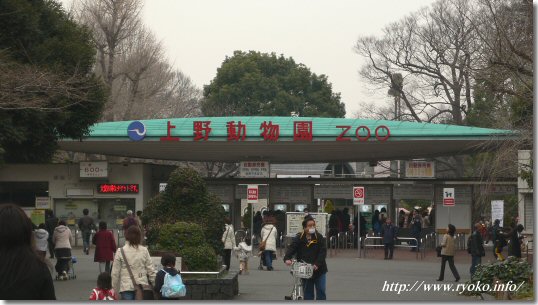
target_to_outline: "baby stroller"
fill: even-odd
[[[69,249],[56,249],[56,254],[57,262],[55,268],[57,272],[56,280],[63,280],[76,279],[75,269],[74,268],[74,264],[77,263],[77,258],[70,255],[70,251],[64,251]]]

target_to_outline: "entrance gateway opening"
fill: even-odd
[[[397,225],[407,223],[408,214],[415,207],[434,212],[435,218],[430,226],[432,231],[445,228],[449,221],[462,231],[469,231],[471,227],[471,207],[484,189],[482,179],[440,179],[435,176],[434,163],[430,160],[435,157],[460,155],[493,150],[503,141],[515,139],[518,135],[512,131],[460,126],[391,121],[335,118],[281,117],[201,117],[97,123],[92,127],[88,136],[82,140],[64,139],[59,142],[61,149],[74,152],[147,159],[204,162],[220,162],[241,163],[235,177],[207,179],[209,189],[221,199],[236,228],[242,227],[242,217],[247,207],[247,185],[259,185],[258,200],[253,206],[255,212],[267,209],[285,212],[302,212],[305,208],[312,212],[327,212],[347,208],[351,217],[346,223],[352,223],[359,209],[371,228],[374,211],[384,209]],[[37,179],[48,183],[49,206],[57,213],[62,213],[71,205],[88,207],[101,219],[113,222],[127,209],[142,210],[148,200],[159,192],[159,184],[164,183],[173,168],[161,165],[104,162],[98,165],[106,168],[107,174],[87,179],[80,176],[76,165],[57,165],[69,169],[68,179],[42,177]],[[373,168],[366,165],[389,160],[403,160],[406,176],[373,178]],[[97,185],[103,183],[123,185],[137,184],[137,193],[121,192],[104,194],[96,191]],[[517,180],[496,181],[503,191],[497,195],[517,194]],[[443,191],[447,187],[455,190],[455,205],[449,208],[443,206]],[[353,186],[364,186],[364,205],[353,205]],[[26,178],[23,170],[16,181],[35,181],[36,177]],[[0,186],[10,180],[0,175]],[[285,219],[279,230],[285,234]],[[77,204],[82,199],[85,204]]]

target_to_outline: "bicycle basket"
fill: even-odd
[[[293,264],[292,269],[293,276],[296,277],[300,278],[307,279],[311,278],[313,274],[313,265],[305,263],[299,262],[297,262]]]

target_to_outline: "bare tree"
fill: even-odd
[[[120,52],[125,41],[134,35],[141,25],[140,12],[141,14],[142,4],[140,0],[82,0],[78,9],[81,22],[87,26],[92,30],[95,44],[98,50],[98,67],[109,87],[112,87],[113,82],[118,75],[115,70],[115,61]]]
[[[76,104],[87,103],[91,103],[95,100],[92,98],[93,90],[100,86],[99,82],[95,82],[89,81],[88,76],[81,74],[76,71],[72,74],[53,72],[45,68],[27,64],[20,64],[11,60],[4,54],[0,53],[0,109],[5,110],[19,110],[28,109],[44,111],[53,111],[60,112]]]
[[[92,29],[95,44],[98,50],[96,71],[106,79],[111,93],[110,99],[102,118],[104,121],[170,117],[183,117],[200,115],[200,107],[201,91],[193,85],[190,79],[182,73],[173,69],[166,60],[162,43],[156,39],[155,35],[142,24],[140,16],[141,6],[141,0],[99,0],[95,1],[85,0],[79,6],[77,11],[81,21]]]
[[[380,88],[392,88],[394,95],[398,94],[404,105],[400,120],[436,122],[446,114],[450,114],[450,121],[456,124],[464,124],[465,111],[472,105],[472,80],[470,76],[477,52],[476,36],[466,16],[461,16],[460,11],[470,11],[470,2],[466,0],[455,0],[450,2],[441,1],[436,3],[430,8],[426,8],[386,27],[382,38],[368,37],[361,37],[357,42],[355,49],[358,54],[367,58],[368,64],[362,68],[361,75],[371,84]],[[402,74],[401,83],[395,76]]]

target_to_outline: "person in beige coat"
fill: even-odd
[[[225,220],[226,226],[225,224],[225,229],[222,236],[222,241],[224,245],[224,255],[223,259],[226,266],[226,270],[230,270],[231,253],[232,249],[236,246],[234,229],[229,218],[226,218]]]
[[[135,289],[124,259],[121,250],[122,248],[125,253],[126,259],[132,271],[136,283],[140,285],[146,285],[150,284],[154,285],[155,281],[156,272],[148,250],[147,248],[141,245],[141,232],[138,226],[132,226],[127,229],[125,245],[117,250],[115,256],[112,271],[112,286],[114,290],[119,292],[122,299],[127,300],[135,300]]]
[[[55,254],[57,260],[55,268],[58,273],[58,279],[66,280],[69,269],[69,262],[71,259],[71,244],[73,241],[73,236],[70,229],[66,226],[66,222],[62,220],[59,224],[54,230],[52,241],[53,241]]]
[[[276,226],[273,225],[273,223],[266,223],[261,230],[261,240],[266,242],[264,251],[262,253],[265,265],[267,267],[267,271],[272,271],[273,269],[272,265],[273,255],[276,251],[276,243],[278,234]]]
[[[449,224],[447,229],[447,233],[443,237],[443,239],[440,245],[442,247],[441,254],[442,259],[440,276],[436,281],[444,281],[444,274],[446,262],[448,261],[451,270],[455,278],[456,283],[460,280],[459,274],[454,264],[455,246],[454,237],[456,230],[455,225]]]

